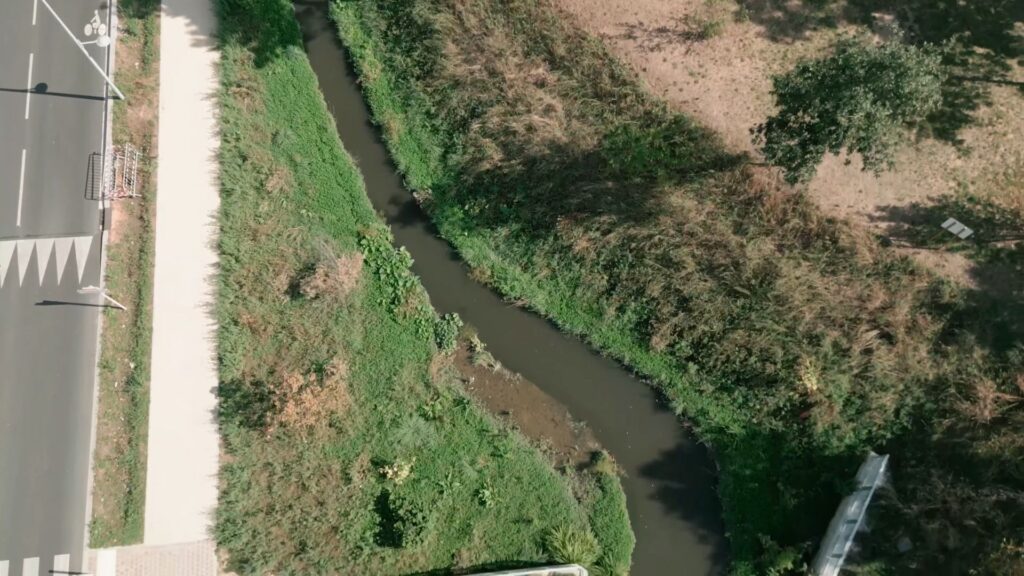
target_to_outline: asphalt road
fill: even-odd
[[[4,0],[0,12],[0,557],[0,576],[27,576],[80,570],[83,560],[89,456],[97,344],[98,296],[78,294],[79,287],[100,284],[101,216],[92,170],[102,146],[105,89],[104,82],[39,0]],[[51,4],[78,37],[97,9],[103,22],[107,19],[105,0],[49,0]],[[105,49],[90,45],[89,50],[101,65],[105,63]]]

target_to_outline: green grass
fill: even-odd
[[[96,450],[94,456],[93,515],[89,527],[89,545],[96,548],[139,543],[143,538],[152,314],[153,215],[155,204],[155,172],[151,170],[152,158],[144,157],[139,173],[141,198],[117,201],[113,209],[118,212],[117,241],[108,245],[105,285],[127,307],[127,311],[108,309],[104,312],[99,377]],[[117,80],[128,92],[129,100],[114,104],[113,135],[116,144],[129,142],[147,152],[155,146],[157,122],[159,3],[154,0],[127,0],[119,3],[119,22],[125,32],[119,37]]]
[[[567,25],[547,0],[356,2],[334,1],[332,12],[360,75],[364,92],[398,165],[440,229],[476,273],[513,301],[522,301],[653,380],[713,447],[721,469],[720,493],[737,572],[766,572],[809,556],[867,450],[892,453],[896,493],[880,504],[877,555],[893,566],[962,572],[1012,548],[1024,517],[1021,439],[1024,353],[1011,318],[999,313],[1000,303],[943,282],[887,250],[875,238],[828,219],[799,194],[791,194],[772,174],[724,152],[715,136],[643,92],[633,74],[609,56],[602,44]],[[903,533],[915,543],[914,553],[897,555],[892,544]]]
[[[358,170],[342,148],[307,61],[289,3],[283,0],[221,0],[221,210],[219,302],[220,420],[225,449],[216,532],[218,545],[230,554],[230,568],[244,574],[410,574],[456,567],[520,566],[548,562],[545,536],[554,529],[592,530],[615,566],[628,565],[631,537],[617,479],[592,470],[573,480],[561,475],[518,434],[504,428],[465,396],[449,362],[440,350],[456,322],[437,317],[409,266],[408,255],[395,249],[366,197]],[[297,289],[319,264],[358,253],[365,264],[347,269],[360,280],[352,292],[310,298]],[[578,498],[574,494],[599,482],[599,490]]]

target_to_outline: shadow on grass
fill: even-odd
[[[968,293],[968,303],[950,320],[956,328],[969,328],[980,341],[999,353],[1009,350],[1024,339],[1024,217],[981,198],[965,195],[942,196],[929,205],[917,203],[905,206],[885,206],[873,220],[886,224],[886,234],[898,244],[913,248],[960,253],[973,264],[967,272],[976,289]],[[941,224],[951,217],[959,220],[975,232],[966,239],[961,239],[942,229]]]
[[[500,155],[519,160],[479,169],[479,164],[467,163],[463,174],[449,180],[456,184],[440,193],[449,194],[460,205],[475,227],[489,228],[511,227],[532,238],[547,238],[557,233],[557,226],[565,221],[609,219],[621,225],[641,225],[653,221],[665,212],[668,191],[675,187],[697,183],[710,175],[734,169],[744,161],[742,156],[726,154],[713,144],[715,137],[682,116],[652,117],[645,119],[629,119],[607,131],[598,146],[582,150],[573,140],[537,145],[495,137],[487,143],[503,148]]]
[[[932,43],[938,46],[953,40],[944,61],[951,74],[942,88],[942,103],[939,109],[928,117],[922,134],[955,144],[963,143],[957,133],[973,121],[973,113],[990,102],[991,84],[1019,84],[1006,79],[1010,69],[1007,61],[1024,56],[1024,35],[1017,29],[1024,20],[1024,2],[1012,0],[980,0],[968,2],[939,2],[932,0],[805,0],[739,0],[742,17],[762,27],[764,35],[774,42],[789,43],[805,39],[813,31],[836,28],[842,24],[859,24],[870,28],[890,18],[907,34],[907,39],[916,44]]]

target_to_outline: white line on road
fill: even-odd
[[[35,26],[36,24],[36,20],[38,4],[38,0],[34,0],[33,5],[33,10],[32,25]]]
[[[70,554],[61,554],[54,556],[53,573],[58,575],[61,574],[66,574],[70,572]]]
[[[5,560],[0,561],[0,576],[8,576],[9,572],[9,561]]]
[[[23,560],[22,571],[22,576],[38,576],[39,564],[39,557],[34,557],[32,558],[26,558]]]
[[[28,72],[27,87],[26,94],[25,115],[25,119],[29,119],[30,99],[32,88],[32,78],[33,60],[34,54],[30,53]]]
[[[21,159],[21,171],[19,187],[18,202],[16,226],[20,228],[21,224],[22,208],[23,199],[24,179],[25,175],[26,149],[23,149]]]

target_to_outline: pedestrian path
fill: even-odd
[[[94,576],[217,576],[219,572],[215,548],[215,544],[210,539],[171,545],[155,546],[141,545],[90,551],[86,564],[86,572]]]
[[[216,266],[215,235],[219,201],[217,174],[218,127],[215,112],[218,88],[215,18],[211,0],[163,0],[161,7],[159,161],[157,185],[152,357],[144,542],[148,546],[207,540],[217,502],[218,432],[215,419],[217,378],[216,355],[216,325],[213,316]]]

